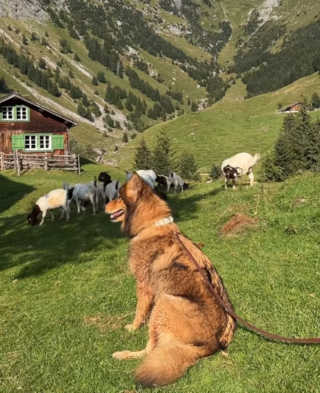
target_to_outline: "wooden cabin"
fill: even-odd
[[[25,154],[42,155],[50,153],[53,155],[69,155],[69,135],[68,130],[78,124],[75,122],[53,111],[27,99],[14,92],[0,99],[0,152],[7,153],[13,153],[14,151]]]
[[[301,110],[302,104],[299,102],[292,104],[288,106],[287,107],[282,109],[280,112],[285,113],[294,113],[299,112],[300,108]]]

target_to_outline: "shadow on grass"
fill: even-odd
[[[49,214],[43,225],[31,227],[26,220],[27,214],[7,218],[0,220],[0,233],[1,243],[0,250],[1,256],[0,271],[20,266],[20,270],[15,274],[15,278],[21,279],[42,274],[46,271],[59,267],[65,264],[72,264],[89,263],[97,257],[105,256],[107,264],[109,258],[123,257],[123,250],[119,249],[119,245],[126,247],[127,241],[121,232],[120,225],[111,223],[108,216],[103,211],[94,216],[89,208],[85,213],[77,215],[74,208],[71,212],[71,218],[69,222],[58,220],[60,212],[55,212],[56,221],[52,222]],[[216,195],[224,189],[216,188],[208,192],[189,196],[185,193],[183,197],[179,194],[170,194],[168,202],[173,211],[174,218],[177,223],[188,220],[197,218],[198,202],[207,197]]]
[[[176,223],[193,219],[197,219],[200,212],[199,208],[198,203],[205,199],[209,197],[214,197],[224,190],[224,186],[220,186],[222,187],[212,189],[206,193],[194,194],[187,196],[188,191],[185,191],[183,197],[181,197],[181,194],[168,194],[168,202],[173,213],[174,218]]]
[[[38,275],[67,263],[76,264],[92,262],[96,255],[106,255],[106,263],[109,258],[114,258],[119,251],[117,245],[126,243],[118,225],[112,224],[103,212],[94,217],[90,211],[78,216],[72,211],[70,221],[58,221],[60,212],[55,212],[56,221],[52,222],[49,214],[42,226],[31,227],[26,220],[26,215],[20,215],[6,219],[0,221],[1,254],[0,271],[15,267],[21,266],[20,270],[14,277],[20,279]]]
[[[28,194],[35,190],[35,188],[31,186],[11,180],[4,176],[0,175],[0,213],[4,212]]]

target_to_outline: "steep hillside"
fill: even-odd
[[[241,98],[276,90],[318,69],[320,50],[317,44],[320,33],[320,4],[315,0],[308,0],[301,4],[296,0],[255,0],[248,2],[204,0],[108,0],[29,0],[25,2],[0,0],[0,75],[6,79],[8,87],[24,94],[72,117],[82,125],[73,132],[82,145],[92,143],[96,147],[105,149],[110,163],[116,163],[119,155],[123,156],[128,149],[122,150],[123,146],[135,138],[138,132],[142,132],[149,128],[189,113],[183,124],[195,116],[189,112],[201,111],[212,104],[231,96],[241,86]],[[302,61],[293,61],[295,52]]]
[[[245,87],[240,81],[229,89],[223,100],[210,108],[200,113],[187,114],[181,118],[159,125],[154,126],[138,137],[131,143],[125,146],[120,152],[119,166],[124,169],[133,167],[135,149],[143,136],[151,148],[155,142],[158,131],[165,130],[172,140],[173,146],[181,152],[185,149],[193,152],[203,172],[208,172],[213,163],[220,163],[224,159],[241,151],[247,151],[253,153],[259,151],[263,154],[272,147],[275,139],[281,127],[284,115],[276,114],[279,103],[285,106],[305,98],[309,100],[314,92],[320,93],[320,80],[318,74],[313,74],[277,91],[244,100]],[[320,112],[314,111],[311,116],[318,116]]]

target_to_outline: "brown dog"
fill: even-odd
[[[157,385],[164,386],[182,376],[186,370],[200,359],[227,347],[232,339],[236,323],[217,302],[177,239],[176,234],[182,234],[174,223],[167,203],[159,198],[143,181],[136,173],[130,180],[122,186],[119,192],[119,198],[107,204],[105,209],[113,222],[122,222],[122,230],[130,238],[129,261],[130,269],[137,281],[137,306],[135,318],[132,324],[125,327],[129,330],[137,330],[149,317],[149,340],[145,349],[137,352],[124,351],[114,353],[113,358],[120,359],[139,358],[146,355],[145,360],[136,373],[136,381],[146,387]],[[181,235],[181,239],[203,269],[217,292],[226,304],[230,304],[222,281],[211,262],[193,242]]]

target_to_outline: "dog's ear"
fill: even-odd
[[[130,180],[131,185],[133,190],[139,194],[140,194],[143,188],[143,182],[140,176],[136,173],[135,172],[132,176],[132,178]]]

